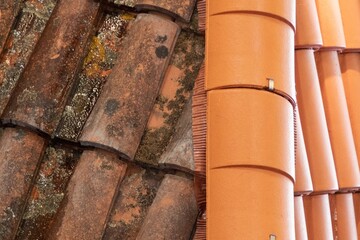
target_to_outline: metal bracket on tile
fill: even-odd
[[[270,91],[274,91],[275,87],[274,86],[275,83],[273,79],[271,78],[267,78],[268,82],[268,88]]]
[[[270,234],[269,236],[269,240],[276,240],[276,235]]]

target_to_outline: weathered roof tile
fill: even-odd
[[[74,80],[74,75],[81,60],[84,54],[89,36],[92,32],[94,23],[97,19],[100,3],[90,0],[73,1],[71,0],[63,0],[57,4],[41,37],[22,76],[21,80],[16,87],[12,98],[2,118],[3,123],[13,123],[38,129],[50,135],[53,133],[59,121],[69,93]]]
[[[80,140],[83,145],[90,145],[118,151],[123,157],[132,160],[140,143],[144,130],[156,97],[167,66],[174,47],[175,42],[179,32],[179,28],[176,24],[158,16],[146,14],[139,14],[129,30],[128,34],[123,43],[119,52],[117,65],[113,68],[112,72],[103,88],[102,92],[85,126]]]
[[[19,0],[4,0],[0,2],[0,53],[1,53],[6,42],[9,33],[16,17],[20,8],[21,1]]]

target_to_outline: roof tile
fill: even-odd
[[[163,77],[175,44],[176,39],[179,32],[179,28],[176,24],[158,16],[146,14],[139,14],[133,23],[125,39],[119,52],[117,63],[103,88],[102,92],[85,126],[80,140],[83,145],[91,145],[116,150],[125,158],[132,160],[140,143],[143,132],[150,114]]]
[[[197,210],[193,187],[193,181],[186,178],[174,175],[166,175],[160,186],[155,199],[144,221],[144,223],[136,239],[142,240],[165,239],[171,239],[186,240],[190,238],[197,215]]]
[[[10,99],[12,93],[24,69],[28,62],[37,42],[38,41],[57,0],[45,0],[40,3],[39,1],[34,7],[34,1],[30,0],[25,1],[25,6],[21,11],[17,17],[17,21],[9,36],[7,45],[3,52],[0,61],[0,116],[4,110]]]
[[[19,0],[2,0],[0,4],[0,53],[1,53],[6,42],[9,33],[19,10],[21,1]]]
[[[21,125],[30,126],[51,135],[55,129],[60,119],[62,111],[65,106],[68,94],[73,82],[75,73],[85,51],[85,46],[97,17],[100,4],[91,0],[72,1],[72,0],[59,1],[55,8],[41,38],[40,39],[24,72],[21,80],[16,87],[15,92],[2,118],[4,124],[9,122]]]
[[[313,187],[312,182],[307,155],[301,123],[300,120],[299,114],[297,114],[296,129],[296,150],[295,161],[296,165],[295,170],[295,180],[294,191],[296,195],[301,194],[307,194],[313,191]]]
[[[308,239],[314,240],[327,239],[334,239],[333,236],[331,217],[329,198],[328,194],[321,195],[305,196],[303,200],[304,200],[304,205],[306,220],[307,229],[308,235]]]
[[[360,176],[356,152],[346,103],[346,99],[342,80],[340,67],[337,52],[333,51],[321,51],[316,54],[316,61],[322,96],[331,145],[334,158],[338,182],[340,190],[358,189],[360,186]]]
[[[162,155],[159,162],[160,166],[164,166],[166,168],[170,168],[182,170],[189,172],[194,172],[193,146],[192,135],[192,103],[191,99],[190,99],[184,109],[175,129],[175,133],[166,150]]]
[[[5,128],[0,139],[0,213],[0,238],[5,240],[14,238],[18,226],[26,203],[27,196],[36,173],[37,166],[43,152],[44,151],[45,141],[38,135],[23,129],[17,128]]]
[[[342,75],[342,79],[346,97],[347,105],[349,113],[354,140],[358,158],[358,163],[360,168],[360,106],[360,101],[358,91],[360,88],[360,53],[348,53],[346,54],[340,54],[340,59],[339,57],[341,67]]]
[[[360,2],[356,0],[339,0],[339,2],[341,13],[343,26],[345,37],[346,43],[346,47],[345,51],[354,52],[354,51],[359,52],[360,50],[360,30],[358,26],[360,26]]]
[[[322,48],[330,49],[335,50],[340,50],[346,47],[345,39],[342,21],[340,9],[338,0],[315,0],[316,2],[317,9],[320,25],[322,36],[323,44]]]
[[[260,91],[252,89],[227,89],[225,90],[216,90],[208,92],[208,107],[207,122],[208,126],[207,137],[207,161],[209,169],[213,169],[225,167],[237,167],[242,166],[246,167],[263,168],[282,173],[293,181],[295,180],[294,143],[294,122],[293,107],[286,99],[266,91]],[[259,137],[259,136],[271,135],[271,138]]]
[[[150,207],[152,204],[157,192],[164,174],[134,166],[128,166],[127,174],[121,184],[118,195],[115,200],[114,204],[103,238],[104,240],[121,239],[135,239],[141,227]]]
[[[330,203],[332,218],[333,231],[335,239],[357,240],[357,236],[358,236],[356,227],[356,223],[352,193],[347,193],[345,194],[336,194],[330,196]]]
[[[197,0],[175,0],[177,1],[169,0],[135,0],[135,8],[139,10],[154,10],[163,12],[169,15],[173,15],[175,17],[180,18],[185,21],[190,21],[194,8],[196,1]]]
[[[331,145],[327,128],[326,120],[323,103],[316,67],[313,50],[297,50],[295,54],[296,83],[298,104],[307,153],[314,191],[319,192],[333,192],[337,190],[338,186],[335,167],[333,159],[333,155],[331,149]]]
[[[208,28],[213,29],[207,33],[207,48],[212,50],[207,52],[206,73],[206,81],[205,85],[207,90],[222,88],[249,86],[257,86],[263,88],[268,87],[268,79],[273,79],[275,83],[275,88],[295,99],[295,83],[289,79],[294,79],[294,33],[293,29],[281,22],[265,16],[253,14],[245,14],[230,13],[219,15],[211,16],[208,22]],[[254,54],[254,47],[257,51],[263,54]],[[230,27],[224,26],[236,26],[236,28]],[[271,47],[268,46],[271,41]]]
[[[124,176],[126,169],[126,165],[119,160],[116,155],[98,150],[85,150],[82,155],[67,188],[67,191],[57,216],[49,231],[48,239],[82,239],[86,240],[95,239],[100,239],[104,230],[107,217],[112,201],[117,190],[117,186]]]
[[[321,47],[323,43],[321,33],[319,22],[316,5],[315,0],[296,0],[296,23],[295,46],[296,49],[307,48],[317,48]]]
[[[301,196],[296,196],[295,199],[295,205],[294,203],[295,209],[295,226],[296,240],[308,240],[306,224],[305,212],[304,210],[303,197]]]
[[[17,238],[22,239],[45,239],[47,230],[54,219],[66,192],[66,187],[78,161],[80,157],[80,151],[75,149],[59,145],[50,146],[46,149],[45,154],[42,160],[38,174],[26,207],[20,229],[17,234]]]
[[[360,239],[360,193],[355,193],[353,194],[354,206],[355,216],[356,220],[357,232],[358,239]]]

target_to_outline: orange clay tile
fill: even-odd
[[[295,46],[296,49],[307,48],[318,48],[322,46],[322,38],[321,33],[318,16],[316,6],[315,0],[296,0],[296,23]]]
[[[95,105],[85,126],[80,140],[83,145],[90,145],[118,151],[125,159],[133,159],[140,142],[154,103],[167,66],[174,47],[175,42],[179,32],[179,27],[174,23],[156,15],[148,14],[139,14],[131,26],[127,35],[122,44],[118,57],[118,62],[114,67],[104,86],[101,94]]]
[[[207,201],[207,239],[246,239],[250,240],[267,239],[271,239],[269,235],[275,235],[277,239],[295,239],[293,182],[288,178],[276,172],[263,169],[240,167],[231,167],[208,170],[207,174],[207,192],[208,196]]]
[[[98,2],[90,0],[81,0],[77,1],[69,0],[62,0],[57,4],[24,72],[5,111],[2,122],[22,125],[37,129],[51,135],[55,129],[61,117],[62,111],[65,106],[68,95],[74,81],[74,76],[85,52],[87,41],[93,29],[98,13],[100,6]]]
[[[359,52],[360,50],[360,27],[359,29],[360,23],[360,1],[356,0],[339,0],[339,2],[341,13],[343,26],[345,37],[346,43],[346,47],[345,51],[353,52],[354,51]]]
[[[360,239],[360,193],[355,193],[353,194],[354,208],[356,221],[357,233],[358,239]]]
[[[262,15],[249,14],[227,13],[228,14],[210,16],[207,34],[207,44],[206,81],[205,86],[207,90],[232,87],[249,86],[253,85],[264,88],[268,87],[270,78],[274,81],[275,89],[281,91],[295,99],[294,68],[293,60],[294,58],[294,30],[282,22]],[[222,1],[211,1],[222,3]]]
[[[358,163],[360,167],[360,105],[360,98],[359,94],[360,84],[360,53],[347,53],[345,54],[340,54],[339,57],[341,67],[343,84],[344,86],[347,103],[352,130],[353,135],[356,149],[358,158]]]
[[[190,239],[194,224],[196,220],[197,212],[196,203],[193,188],[193,182],[189,179],[183,177],[172,175],[166,175],[160,186],[155,198],[144,221],[144,223],[136,239],[139,240],[167,239],[186,240]]]
[[[294,149],[294,124],[293,107],[286,99],[266,91],[262,91],[251,89],[227,89],[223,90],[215,90],[208,92],[207,135],[207,161],[209,169],[213,169],[225,167],[232,167],[245,166],[257,168],[263,168],[282,173],[294,181],[295,176]]]
[[[196,0],[179,0],[175,1],[169,0],[135,0],[136,4],[135,3],[135,8],[138,10],[153,10],[162,12],[166,14],[175,18],[179,18],[183,20],[184,21],[189,22],[193,12],[195,5]]]
[[[181,115],[175,128],[175,132],[170,142],[165,151],[161,156],[159,162],[160,166],[167,168],[182,170],[188,172],[194,172],[193,146],[192,135],[192,103],[191,98],[186,105]]]
[[[339,187],[342,190],[356,189],[360,187],[360,176],[356,152],[353,138],[346,100],[337,53],[336,51],[322,51],[315,54],[320,84],[326,117],[335,165]]]
[[[297,91],[297,97],[300,116],[305,143],[307,153],[314,191],[317,192],[335,192],[338,188],[336,173],[327,126],[321,93],[316,67],[313,50],[297,50],[295,54],[296,83]]]
[[[323,44],[323,49],[341,50],[346,47],[344,33],[342,22],[340,9],[338,0],[315,0],[319,19],[322,36]]]
[[[305,145],[303,133],[299,115],[297,111],[296,128],[296,136],[297,140],[296,142],[295,169],[295,180],[294,191],[296,195],[305,194],[307,194],[313,191],[313,187],[311,177],[308,160]]]
[[[12,128],[5,128],[0,139],[0,222],[0,239],[6,240],[9,239],[14,239],[15,234],[23,213],[29,191],[33,182],[37,167],[43,153],[45,142],[41,137],[31,132],[22,129]]]
[[[332,218],[333,232],[335,239],[342,240],[358,240],[357,237],[356,221],[355,217],[353,197],[352,193],[347,193],[345,194],[340,194],[330,195],[330,202],[331,212]]]
[[[2,0],[0,4],[0,53],[1,53],[6,42],[9,33],[11,29],[16,16],[20,7],[21,1],[19,0]]]
[[[295,211],[295,231],[296,235],[295,239],[298,240],[308,240],[306,224],[305,212],[304,210],[303,197],[301,196],[296,196],[295,199],[295,205],[294,203]]]
[[[210,17],[215,15],[229,13],[242,13],[257,14],[266,16],[281,20],[285,22],[295,29],[295,9],[296,5],[295,0],[275,0],[271,1],[263,0],[254,1],[242,0],[230,0],[226,1],[208,1],[208,13]]]
[[[330,206],[328,193],[323,195],[306,196],[302,199],[304,200],[304,205],[306,220],[306,224],[308,235],[308,239],[313,240],[329,240],[334,239],[333,236]]]
[[[126,164],[119,161],[116,155],[98,150],[88,150],[83,152],[70,181],[61,207],[56,218],[53,223],[48,235],[48,239],[100,239],[105,228],[106,219],[111,206],[112,200],[117,190],[118,183],[122,180],[126,170]]]

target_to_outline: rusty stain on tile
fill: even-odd
[[[116,192],[119,181],[121,181],[126,171],[126,164],[120,161],[116,155],[100,150],[85,150],[82,155],[71,178],[63,201],[48,234],[47,239],[81,239],[88,240],[101,238],[102,232],[105,227],[106,218],[111,206],[112,200]]]
[[[119,52],[117,64],[113,69],[91,114],[87,121],[80,139],[83,145],[90,145],[114,150],[120,153],[124,158],[133,159],[141,138],[155,100],[160,85],[170,58],[180,28],[174,23],[157,16],[148,14],[139,14],[129,29],[128,35],[124,39]]]
[[[195,5],[196,1],[194,0],[179,0],[175,1],[171,0],[136,0],[135,8],[138,10],[154,10],[159,11],[174,17],[179,18],[184,21],[189,22],[193,12]]]
[[[112,211],[103,238],[105,240],[120,239],[125,240],[136,239],[137,234],[155,197],[163,176],[163,174],[133,166],[134,167],[128,167],[127,174],[122,183]]]
[[[60,119],[62,111],[65,106],[66,99],[74,81],[74,77],[78,66],[84,54],[89,36],[92,32],[97,19],[100,3],[90,0],[73,1],[71,0],[65,0],[59,2],[55,8],[43,33],[19,82],[14,91],[13,97],[8,106],[3,116],[3,122],[30,126],[51,135],[56,127]]]
[[[93,38],[90,47],[90,51],[84,60],[81,72],[77,77],[79,83],[74,93],[71,97],[71,102],[66,106],[56,133],[57,137],[73,141],[77,141],[83,127],[93,107],[101,92],[102,87],[106,81],[107,77],[111,72],[118,55],[121,41],[126,33],[128,23],[136,17],[125,12],[120,12],[122,13],[106,14],[98,32]]]
[[[0,3],[0,54],[2,51],[4,46],[11,28],[20,8],[21,0],[2,0]]]
[[[75,168],[76,164],[80,157],[80,151],[61,146],[51,146],[46,149],[35,184],[32,190],[30,198],[24,214],[20,230],[17,235],[17,239],[28,239],[26,240],[44,239],[49,226],[54,219],[55,214],[59,208],[61,202],[64,197],[67,184]]]
[[[193,181],[185,178],[173,175],[166,175],[159,189],[152,205],[147,215],[143,225],[136,239],[140,240],[169,239],[186,240],[190,238],[197,215],[197,208],[193,188]]]
[[[7,128],[3,130],[3,134],[0,140],[0,239],[11,239],[15,236],[16,230],[21,219],[21,215],[25,206],[28,193],[31,186],[38,163],[43,153],[45,142],[40,136],[22,129],[12,128]]]
[[[16,24],[11,32],[5,49],[0,58],[0,114],[3,112],[18,81],[25,67],[26,66],[38,40],[57,1],[58,0],[27,0],[25,3],[25,7],[21,10]]]
[[[188,32],[182,31],[176,44],[173,55],[154,107],[138,150],[135,157],[136,161],[157,165],[161,155],[165,150],[175,130],[175,126],[192,91],[194,82],[204,58],[204,37]]]
[[[192,103],[191,98],[186,105],[183,111],[181,116],[178,121],[177,125],[175,128],[175,132],[173,137],[166,150],[160,158],[159,164],[165,167],[169,168],[173,168],[190,172],[194,172],[193,146],[192,135]]]

